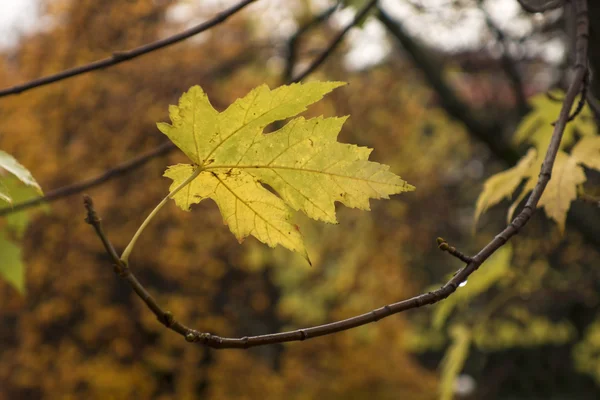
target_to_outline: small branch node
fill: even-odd
[[[307,334],[304,329],[301,329],[297,332],[299,332],[301,336],[300,341],[305,341],[303,340],[307,339]]]
[[[129,59],[127,58],[131,58],[131,54],[129,52],[125,51],[117,51],[112,53],[112,58],[119,61]]]
[[[162,318],[163,319],[159,318],[159,321],[165,325],[167,327],[171,327],[173,324],[175,320],[173,314],[169,311],[165,311],[162,317]]]
[[[131,273],[127,265],[121,262],[122,263],[117,264],[113,264],[114,271],[120,278],[125,279],[126,279]]]
[[[468,264],[472,261],[472,257],[466,255],[458,250],[454,247],[449,245],[443,238],[439,237],[437,238],[438,248],[442,251],[443,251],[447,252],[453,256]]]
[[[85,219],[85,222],[91,225],[94,225],[100,223],[101,221],[96,212],[94,208],[93,201],[92,199],[89,195],[85,194],[83,196],[84,201],[84,205],[87,211],[87,215]]]
[[[187,334],[185,335],[185,339],[186,341],[191,343],[199,341],[200,335],[200,333],[194,330],[189,330]]]
[[[373,320],[376,322],[380,320],[381,318],[376,311],[377,310],[372,310],[371,313],[373,316]]]

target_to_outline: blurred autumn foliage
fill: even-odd
[[[126,286],[115,277],[97,239],[84,222],[80,195],[53,204],[50,213],[37,216],[26,233],[25,250],[27,295],[21,297],[5,283],[1,284],[0,398],[193,398],[198,395],[216,399],[267,398],[363,398],[376,392],[378,398],[431,398],[435,392],[435,376],[418,365],[402,346],[406,321],[400,317],[383,324],[310,342],[245,351],[212,351],[186,342],[160,325]],[[170,206],[161,213],[142,237],[131,260],[138,275],[166,307],[189,325],[228,335],[258,334],[346,317],[415,292],[403,266],[408,260],[399,243],[407,243],[412,231],[407,222],[398,223],[399,229],[387,230],[407,217],[407,205],[393,199],[386,207],[374,203],[371,215],[343,209],[340,224],[305,234],[316,245],[311,249],[316,267],[308,268],[294,256],[274,254],[251,239],[240,247],[224,225],[214,204],[202,204],[189,214]],[[278,85],[279,74],[262,66],[267,55],[253,38],[253,24],[242,15],[202,36],[202,42],[190,41],[115,68],[82,76],[2,101],[2,148],[26,164],[44,188],[54,188],[89,177],[162,143],[165,138],[155,127],[155,122],[167,120],[167,108],[192,84],[202,85],[220,109],[262,82]],[[87,1],[49,3],[49,10],[60,23],[47,32],[24,40],[17,51],[3,60],[0,82],[4,86],[100,58],[114,50],[133,47],[180,28],[164,21],[168,3]],[[396,172],[407,173],[410,162],[395,153],[411,154],[403,138],[419,126],[396,123],[412,113],[425,113],[422,102],[398,82],[392,69],[386,67],[371,77],[351,79],[353,87],[310,109],[312,114],[352,114],[343,138],[376,148],[376,160],[392,163]],[[113,242],[122,249],[145,216],[165,194],[169,183],[161,176],[165,166],[183,160],[183,154],[156,159],[133,173],[91,191]],[[423,168],[420,181],[433,174],[434,163]],[[402,90],[389,90],[383,99],[378,88],[392,84]],[[350,78],[342,71],[332,70],[341,80]],[[445,150],[438,144],[437,150],[443,158]]]
[[[394,53],[385,63],[361,72],[349,72],[336,54],[313,77],[351,83],[310,108],[308,115],[350,115],[339,140],[375,148],[372,159],[391,165],[392,170],[417,187],[416,192],[385,202],[373,201],[370,213],[339,207],[339,226],[330,226],[299,219],[314,266],[309,268],[300,257],[280,249],[272,250],[250,238],[240,246],[224,225],[215,204],[205,201],[187,214],[170,203],[155,219],[139,241],[131,259],[132,268],[161,304],[180,320],[197,329],[229,336],[256,335],[317,324],[352,316],[417,293],[457,269],[460,264],[436,250],[435,237],[441,234],[476,248],[492,236],[493,229],[471,238],[473,207],[483,179],[483,163],[496,172],[499,168],[483,145],[471,140],[461,126],[436,107],[435,95],[422,82],[420,73],[402,56]],[[25,234],[26,295],[21,296],[5,282],[0,282],[0,398],[181,399],[314,399],[433,399],[439,388],[435,368],[448,335],[445,329],[432,330],[427,311],[399,315],[361,328],[300,343],[262,347],[246,351],[216,351],[188,343],[159,324],[128,286],[116,278],[98,239],[86,223],[80,195],[53,202],[49,213],[38,213]],[[167,120],[167,107],[193,84],[200,84],[220,110],[259,84],[281,85],[283,56],[259,31],[254,13],[245,12],[194,39],[123,64],[0,100],[0,146],[27,166],[46,191],[90,177],[163,143],[165,139],[154,123]],[[184,27],[168,18],[169,1],[55,0],[44,4],[55,23],[45,32],[28,37],[0,59],[0,87],[5,87],[90,61],[160,38]],[[532,310],[520,312],[523,325],[531,321],[522,315],[535,311],[552,318],[574,321],[563,344],[573,345],[593,318],[598,301],[594,291],[598,275],[588,267],[599,260],[597,250],[580,251],[585,245],[579,234],[567,231],[566,240],[546,233],[550,223],[540,218],[515,246],[515,270],[509,276],[512,297],[488,308],[498,291],[495,287],[461,323],[470,323],[483,308],[490,318],[513,299],[521,309],[531,300]],[[166,166],[186,159],[176,150],[127,175],[90,190],[112,241],[121,251],[144,218],[164,196],[170,183],[161,176]],[[510,342],[504,347],[478,351],[467,365],[481,380],[479,398],[494,398],[507,382],[521,382],[510,369],[544,353],[545,341],[523,344],[534,349],[529,353]],[[570,347],[563,347],[544,364],[529,366],[534,377],[549,367],[574,375],[570,358],[565,371],[554,363],[569,357]],[[331,27],[323,26],[305,42],[304,51],[323,46],[331,35]],[[502,212],[493,212],[483,221],[498,227],[504,220]],[[551,266],[550,259],[571,267],[569,276]],[[547,299],[563,294],[565,310]],[[573,381],[585,388],[593,388],[590,377]]]

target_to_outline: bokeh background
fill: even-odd
[[[380,13],[375,10],[309,78],[350,82],[310,108],[306,115],[350,115],[339,140],[375,148],[371,158],[392,168],[418,190],[371,203],[371,213],[338,207],[339,225],[331,226],[298,217],[314,266],[284,249],[270,249],[250,237],[240,246],[224,224],[215,204],[207,200],[187,214],[169,203],[146,229],[131,257],[132,269],[162,305],[188,326],[226,336],[256,335],[319,324],[352,316],[439,286],[462,264],[436,248],[436,237],[442,236],[468,254],[476,251],[503,227],[508,203],[492,208],[474,228],[474,205],[487,177],[514,164],[527,148],[514,145],[510,135],[528,109],[528,99],[553,87],[565,87],[570,57],[569,27],[562,10],[533,15],[524,13],[516,1],[452,1],[382,0]],[[129,287],[116,277],[96,235],[85,222],[81,193],[52,203],[46,211],[35,210],[21,243],[26,270],[26,293],[20,295],[10,284],[0,280],[0,399],[78,398],[95,399],[436,399],[441,390],[461,399],[594,399],[600,397],[599,242],[598,208],[575,201],[579,220],[570,215],[564,235],[539,211],[525,231],[488,264],[492,273],[478,271],[450,302],[412,311],[349,331],[307,341],[245,350],[214,350],[191,344],[159,324]],[[295,65],[289,66],[289,38],[334,2],[262,0],[220,25],[189,40],[120,65],[0,99],[0,146],[30,169],[45,191],[89,178],[161,144],[165,139],[154,124],[168,120],[167,110],[190,85],[200,84],[219,110],[264,82],[275,88],[306,67],[353,16],[361,1],[348,2],[297,40]],[[210,18],[234,1],[103,0],[21,0],[0,3],[1,24],[0,87],[6,87],[162,38]],[[174,151],[89,191],[113,243],[122,251],[141,222],[168,191],[169,181],[161,176],[166,166],[186,160],[182,153]],[[591,192],[598,178],[590,173]]]

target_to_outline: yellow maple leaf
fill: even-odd
[[[239,241],[250,235],[272,247],[279,245],[301,253],[308,259],[300,233],[291,220],[293,210],[301,210],[311,218],[332,223],[336,222],[334,201],[340,202],[350,207],[369,210],[369,198],[386,198],[390,195],[415,189],[390,171],[388,166],[368,161],[371,149],[337,142],[337,136],[346,118],[295,118],[276,132],[266,135],[262,132],[267,125],[296,115],[334,89],[344,84],[340,82],[311,82],[304,84],[294,84],[271,90],[265,85],[258,87],[220,113],[212,107],[205,92],[198,86],[193,87],[180,98],[179,105],[169,107],[172,124],[159,123],[158,127],[189,157],[193,164],[179,164],[168,168],[164,175],[174,181],[171,186],[172,198],[182,210],[189,210],[191,205],[209,198],[216,202],[226,223]]]

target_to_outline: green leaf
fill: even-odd
[[[271,90],[265,85],[258,87],[220,113],[214,109],[200,87],[194,86],[180,98],[179,105],[170,107],[171,125],[159,122],[158,127],[189,157],[193,164],[179,164],[168,168],[164,175],[173,180],[171,191],[190,177],[196,168],[201,168],[199,176],[172,197],[180,209],[189,210],[190,205],[209,198],[216,202],[226,223],[239,241],[250,235],[272,247],[279,245],[306,255],[301,234],[292,222],[292,210],[301,210],[313,219],[336,223],[335,202],[340,202],[350,207],[369,210],[369,198],[387,198],[393,194],[415,189],[390,171],[388,166],[368,161],[370,149],[337,142],[337,136],[346,118],[295,118],[276,132],[266,135],[262,132],[267,125],[296,115],[334,89],[345,84],[340,82],[312,82],[303,84],[294,84]]]
[[[0,150],[0,182],[3,182],[6,176],[2,174],[2,169],[13,175],[24,184],[35,189],[40,196],[42,192],[40,187],[29,171],[12,156],[4,151]],[[5,187],[5,185],[0,185],[0,199],[12,203],[12,197]]]
[[[509,199],[512,194],[523,180],[529,177],[529,172],[536,159],[536,153],[535,149],[530,149],[524,157],[519,162],[516,166],[492,176],[486,180],[482,191],[477,201],[474,219],[474,226],[476,226],[480,216],[489,208],[497,204],[504,199]]]
[[[4,232],[0,231],[0,277],[4,278],[9,283],[23,295],[25,290],[24,281],[25,270],[22,260],[21,248],[6,237]]]
[[[462,304],[466,304],[477,296],[486,291],[501,279],[506,276],[511,264],[512,254],[512,247],[507,244],[496,251],[485,263],[480,269],[477,274],[472,276],[468,281],[466,285],[457,289],[455,293],[436,305],[433,312],[432,324],[435,329],[441,329],[455,307]]]
[[[37,188],[25,185],[12,175],[0,180],[9,193],[11,194],[12,202],[9,202],[3,199],[0,199],[0,209],[9,206],[14,202],[18,203],[40,196]],[[16,237],[21,239],[29,223],[33,209],[27,209],[25,210],[13,212],[5,216],[7,226],[12,233],[16,234]],[[40,207],[46,211],[50,210],[48,205],[41,205]]]
[[[453,341],[447,350],[441,363],[440,400],[452,400],[455,389],[455,382],[457,377],[463,368],[464,364],[469,353],[471,342],[471,332],[465,325],[458,325],[450,328],[450,335]]]

